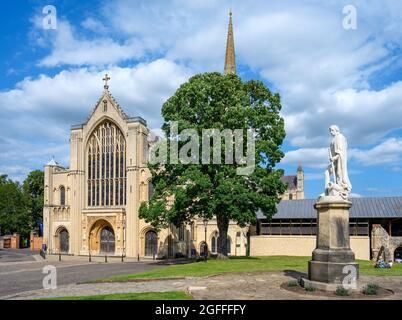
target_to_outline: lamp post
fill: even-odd
[[[205,233],[204,250],[204,260],[206,263],[207,259],[208,252],[207,237],[207,231],[208,219],[205,219],[203,220]]]

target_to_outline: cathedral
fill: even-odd
[[[158,232],[138,216],[139,205],[148,200],[152,192],[151,178],[147,165],[150,132],[146,120],[140,117],[131,117],[125,113],[110,93],[108,84],[109,76],[105,74],[103,91],[92,112],[84,123],[72,126],[70,133],[70,162],[68,168],[61,167],[53,158],[45,167],[44,206],[43,213],[44,235],[43,240],[48,254],[93,255],[125,256],[134,258],[143,257],[173,258],[182,256],[193,257],[202,254],[206,242],[210,254],[216,254],[219,234],[216,220],[205,221],[195,220],[189,224],[178,228],[172,225],[168,228]],[[228,251],[230,255],[248,255],[250,231],[248,227],[241,228],[233,220],[228,227]],[[283,195],[283,199],[304,199],[303,170],[299,165],[297,176],[283,177],[283,181],[288,184],[288,191]],[[232,19],[230,14],[224,70],[225,74],[236,72]]]

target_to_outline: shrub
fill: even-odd
[[[305,291],[312,292],[316,291],[316,288],[310,286],[306,286],[305,289]]]
[[[337,288],[335,292],[336,295],[341,296],[349,296],[349,291],[343,287],[341,286],[337,287]]]
[[[290,287],[297,287],[298,285],[298,281],[296,280],[290,280],[292,281],[288,281],[287,286]]]
[[[377,295],[378,293],[379,286],[376,284],[374,284],[370,283],[372,284],[367,284],[365,288],[363,289],[362,293],[366,295]]]

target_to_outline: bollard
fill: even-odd
[[[59,253],[59,261],[61,261],[61,253]]]
[[[105,255],[105,263],[109,262],[107,260],[107,255]]]
[[[91,262],[91,254],[89,252],[89,262]]]
[[[137,260],[140,261],[140,257],[138,253],[137,258]]]

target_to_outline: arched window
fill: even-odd
[[[213,253],[217,253],[218,239],[218,234],[215,232],[211,239],[211,252]]]
[[[227,237],[227,254],[230,255],[231,253],[231,239],[228,235]]]
[[[87,202],[88,206],[118,206],[126,204],[126,142],[123,134],[117,126],[110,121],[104,121],[93,131],[88,141],[87,148]]]
[[[65,197],[65,188],[66,187],[62,186],[60,188],[60,205],[63,206],[66,204]]]
[[[179,227],[178,230],[178,240],[180,241],[184,241],[185,239],[185,225],[184,227],[183,225]]]
[[[148,201],[150,200],[154,191],[154,186],[151,181],[148,181]]]

